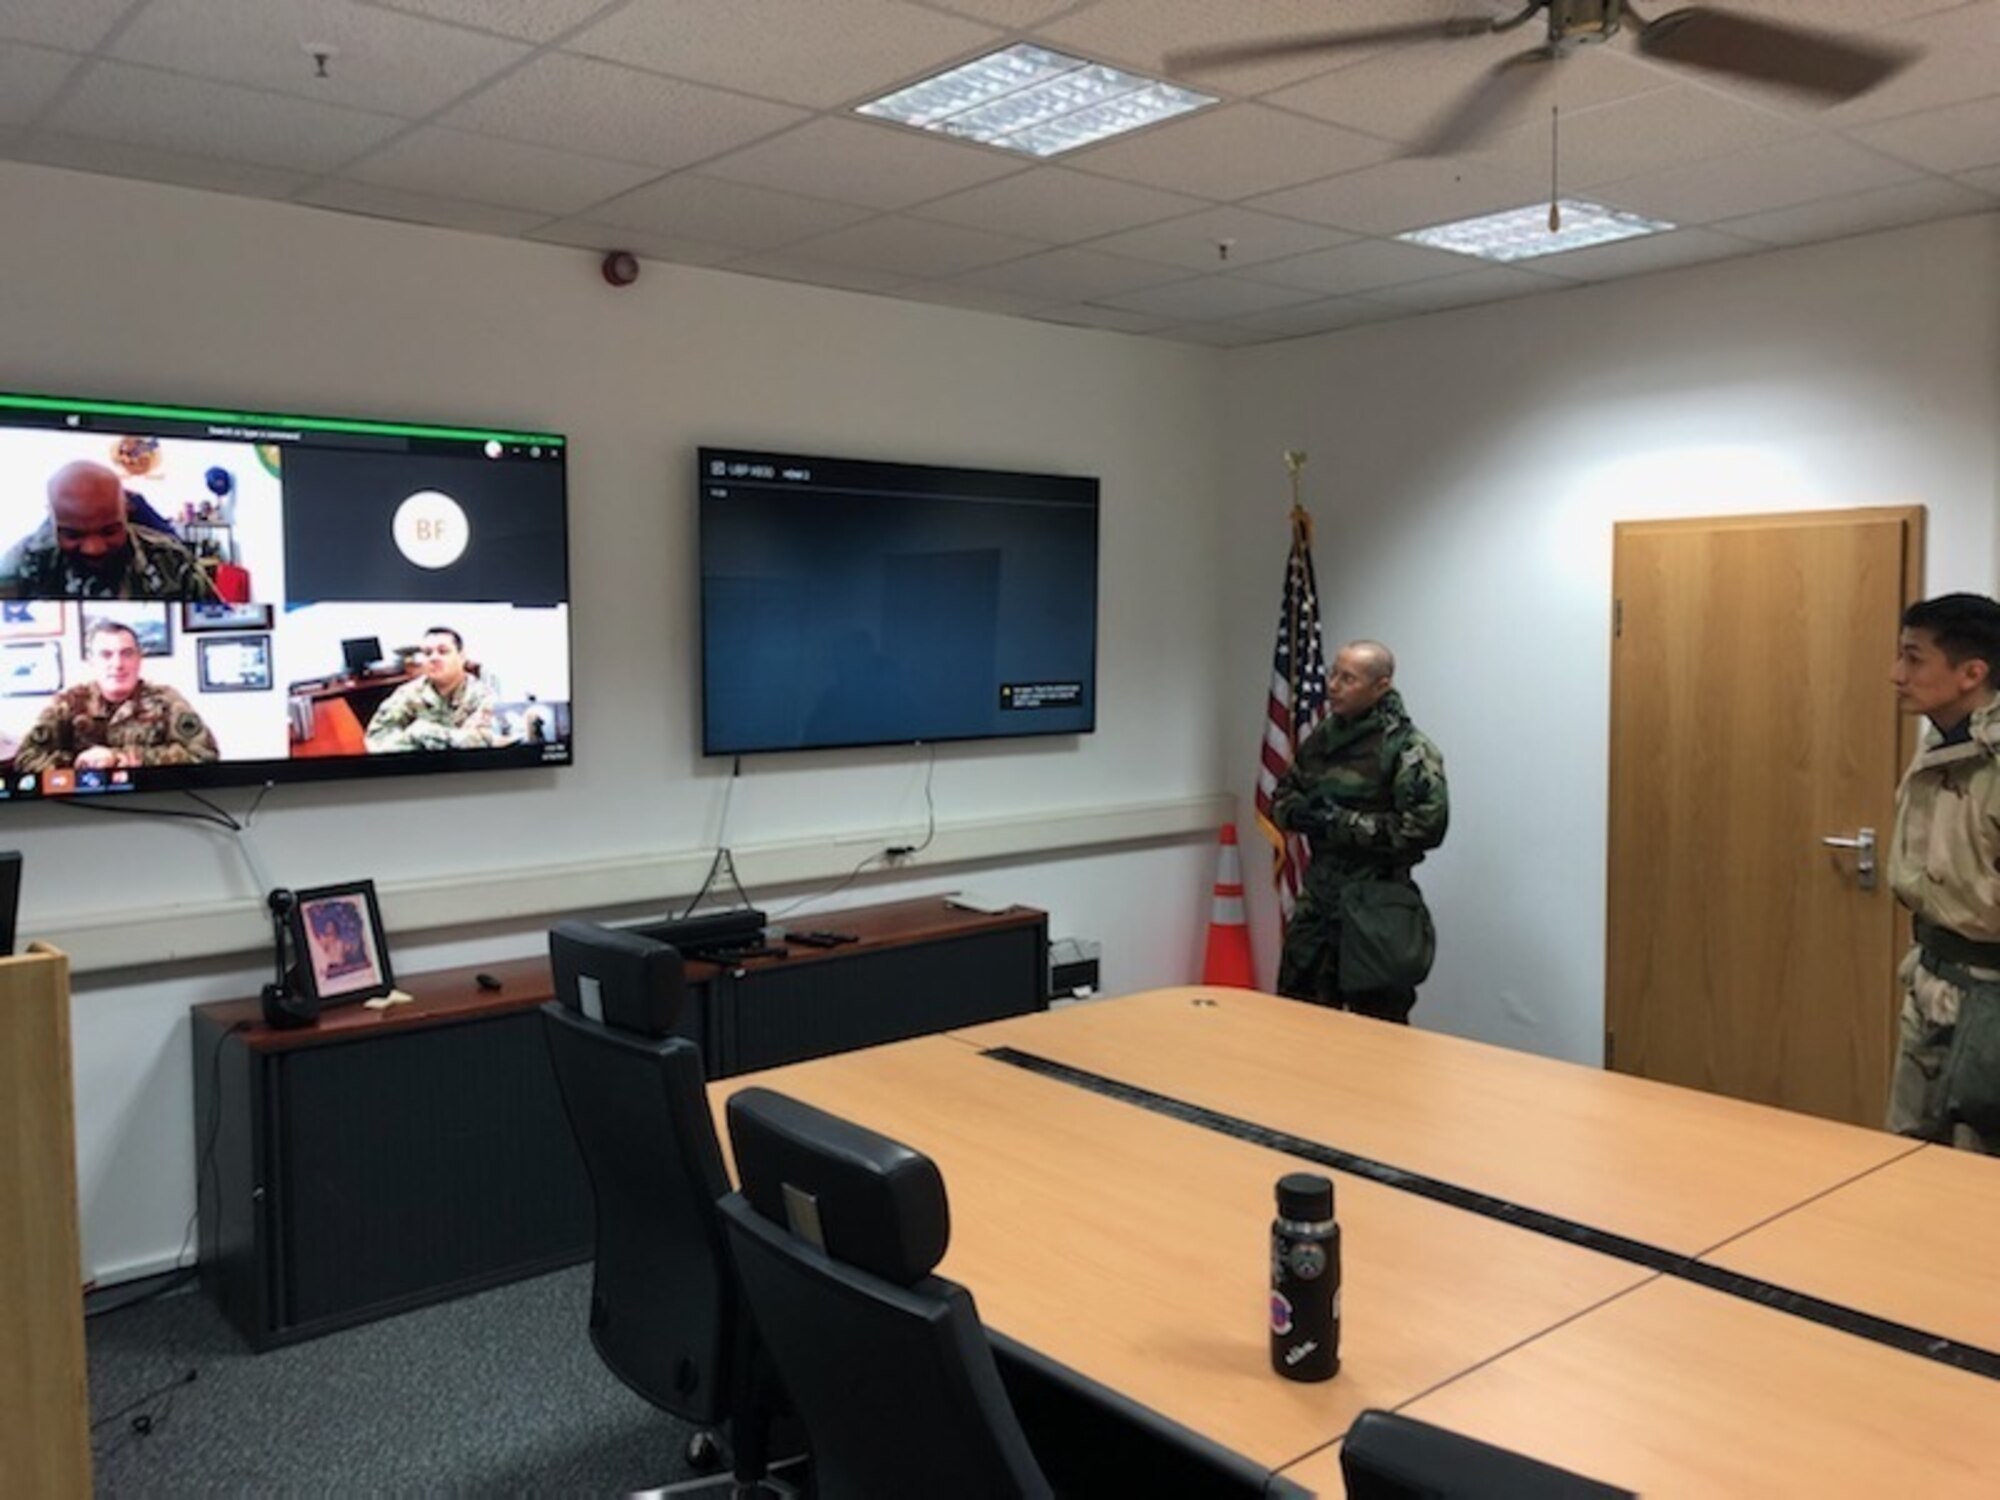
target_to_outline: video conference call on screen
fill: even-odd
[[[567,764],[572,751],[564,440],[556,436],[0,394],[0,798],[17,799],[478,768]]]
[[[1094,728],[1099,485],[1094,478],[928,467],[706,448],[699,451],[704,751],[714,754],[1089,732]]]

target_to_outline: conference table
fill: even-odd
[[[2000,1228],[2000,1164],[1873,1132],[1236,990],[1202,986],[1100,1001],[717,1082],[710,1090],[718,1118],[736,1089],[769,1086],[891,1135],[936,1159],[950,1194],[953,1238],[939,1272],[971,1288],[987,1326],[1318,1493],[1339,1495],[1338,1443],[1360,1409],[1391,1408],[1649,1494],[2000,1493],[2000,1308],[1988,1230]],[[1321,1170],[1335,1181],[1344,1261],[1342,1373],[1323,1385],[1288,1382],[1270,1371],[1264,1317],[1274,1180],[1294,1170]]]

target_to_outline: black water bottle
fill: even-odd
[[[1270,1318],[1272,1363],[1278,1373],[1293,1380],[1318,1381],[1332,1378],[1339,1370],[1340,1300],[1340,1230],[1334,1218],[1333,1184],[1326,1176],[1295,1172],[1277,1181],[1277,1216],[1272,1226]]]

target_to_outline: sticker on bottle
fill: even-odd
[[[1270,1297],[1271,1332],[1280,1335],[1289,1334],[1293,1328],[1293,1306],[1283,1294],[1273,1291]]]

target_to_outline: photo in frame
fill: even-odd
[[[297,957],[297,984],[322,1006],[355,1003],[385,995],[395,987],[373,881],[362,881],[298,891],[290,917],[292,943]]]
[[[268,691],[273,687],[270,634],[250,635],[206,637],[198,641],[198,680],[202,692]]]
[[[0,643],[0,696],[14,697],[50,695],[60,691],[65,683],[61,643],[53,640],[27,640]]]
[[[5,641],[50,638],[59,639],[65,632],[67,620],[67,601],[19,599],[0,601],[0,639]]]
[[[99,621],[110,621],[130,627],[137,637],[142,657],[162,657],[172,654],[173,636],[169,602],[161,601],[88,600],[79,609],[79,644],[87,659],[89,632]]]
[[[273,606],[269,603],[232,603],[216,601],[184,601],[181,605],[181,627],[184,633],[243,631],[269,631],[273,626]]]

